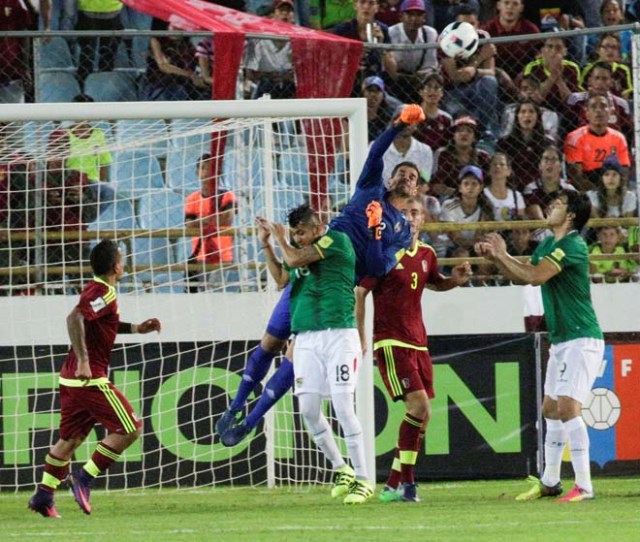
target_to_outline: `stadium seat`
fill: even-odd
[[[49,137],[52,131],[56,129],[57,123],[50,121],[43,122],[33,121],[28,121],[19,125],[16,129],[16,136],[20,138],[20,145],[23,152],[26,154],[40,155],[42,153],[46,152]]]
[[[132,248],[130,262],[134,268],[132,273],[134,281],[138,288],[155,282],[155,275],[161,273],[167,274],[168,270],[159,267],[168,265],[174,263],[174,248],[169,239],[158,237],[137,237],[132,240]],[[142,271],[134,269],[139,266],[150,269]]]
[[[180,149],[171,145],[167,156],[166,169],[166,176],[167,186],[183,196],[200,189],[200,182],[197,172],[197,167],[199,155],[189,153],[184,149]]]
[[[290,188],[306,193],[310,193],[309,166],[307,156],[306,149],[302,147],[292,147],[280,155],[279,168],[278,166],[279,179]]]
[[[181,228],[184,224],[184,198],[180,195],[169,189],[164,189],[147,193],[143,195],[138,199],[137,212],[139,226],[144,229]]]
[[[173,119],[170,121],[169,128],[171,135],[171,145],[177,149],[184,150],[190,155],[201,156],[202,154],[211,152],[211,134],[209,130],[205,130],[211,126],[211,119]]]
[[[36,98],[38,102],[53,103],[72,102],[74,97],[81,92],[80,85],[73,74],[65,71],[46,71],[38,74],[36,78]]]
[[[131,74],[113,71],[114,72],[97,72],[89,74],[86,79],[84,85],[84,93],[93,97],[95,101],[100,102],[137,101],[137,87],[135,79]]]
[[[156,157],[144,151],[137,151],[120,151],[114,154],[114,159],[111,168],[111,179],[113,186],[119,197],[134,199],[152,190],[165,188],[161,170],[159,163]]]
[[[123,148],[132,148],[142,149],[158,157],[166,156],[167,152],[168,129],[166,123],[161,120],[146,119],[134,120],[122,119],[115,122],[115,132],[116,142]]]
[[[43,71],[47,71],[52,69],[57,70],[61,70],[74,72],[76,69],[67,41],[61,37],[52,37],[48,41],[40,40],[40,59],[37,65],[39,70]]]
[[[122,41],[119,45],[114,64],[114,71],[121,72],[126,72],[140,76],[146,72],[150,38],[142,36],[133,36]]]
[[[130,201],[125,199],[117,199],[113,204],[108,207],[97,217],[95,221],[89,224],[88,229],[90,231],[128,230],[132,230],[137,228],[133,207]]]

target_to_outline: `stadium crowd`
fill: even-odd
[[[358,70],[352,95],[366,98],[370,143],[397,117],[404,103],[420,103],[427,120],[398,134],[385,156],[385,171],[408,159],[421,169],[420,189],[429,222],[466,222],[541,219],[556,190],[562,187],[586,192],[593,203],[593,217],[635,217],[638,213],[635,186],[633,124],[630,101],[633,91],[630,55],[632,31],[606,32],[602,28],[636,21],[635,4],[609,0],[468,0],[246,0],[226,0],[217,3],[290,24],[298,24],[367,42]],[[212,39],[194,41],[180,35],[147,39],[142,52],[137,41],[118,37],[68,39],[54,38],[71,52],[71,75],[78,90],[66,101],[91,101],[91,76],[128,70],[134,96],[141,100],[171,100],[208,99],[211,94]],[[91,161],[74,159],[72,149],[91,139],[93,147],[103,145],[105,132],[86,126],[61,127],[49,140],[53,149],[64,145],[71,154],[62,164],[48,163],[47,185],[53,192],[46,198],[48,226],[80,223],[84,229],[113,197],[109,184],[110,157],[104,152]],[[40,14],[27,0],[8,0],[0,14],[0,30],[107,30],[138,29],[175,30],[179,29],[135,11],[116,0],[39,1]],[[296,97],[296,84],[289,42],[250,38],[247,43],[238,98],[253,99],[269,94],[272,99]],[[0,39],[0,103],[36,102],[38,73],[31,40],[5,36]],[[0,243],[6,244],[9,230],[29,227],[29,173],[24,154],[0,153]],[[481,45],[471,57],[463,60],[446,57],[439,49],[422,47],[435,41],[443,27],[454,20],[470,22],[483,38],[531,35],[529,40]],[[470,256],[482,232],[466,231],[424,233],[423,238],[436,249],[438,256]],[[625,229],[610,227],[588,233],[592,253],[605,254],[636,250]],[[599,261],[591,267],[598,280],[627,281],[636,278],[636,261]],[[530,253],[547,232],[533,231],[510,236],[513,250]],[[26,248],[14,243],[11,250],[1,250],[0,267],[12,267],[26,261]],[[476,282],[502,284],[489,267],[476,268]],[[553,32],[592,27],[595,33],[562,39]],[[413,48],[377,48],[375,44],[417,45]],[[223,214],[217,205],[210,206],[211,217]],[[212,264],[221,261],[220,254],[204,258]],[[88,211],[77,212],[78,201],[84,201]],[[193,213],[185,209],[185,220],[193,219]]]

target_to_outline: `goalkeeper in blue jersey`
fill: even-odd
[[[416,165],[410,162],[402,162],[395,167],[386,189],[383,176],[383,156],[398,133],[409,125],[423,121],[425,117],[421,107],[417,105],[409,105],[404,108],[398,120],[374,141],[357,183],[352,198],[340,215],[330,222],[330,228],[346,233],[351,240],[356,254],[356,275],[358,280],[364,276],[382,276],[394,267],[412,242],[410,227],[403,214],[403,203],[416,192],[420,173]],[[214,428],[224,446],[235,446],[257,426],[267,411],[293,386],[293,369],[289,355],[285,356],[280,367],[267,383],[259,401],[251,412],[240,423],[239,418],[249,396],[255,390],[267,373],[273,358],[283,350],[290,335],[289,290],[288,286],[283,292],[270,318],[266,332],[259,345],[250,356],[235,398],[218,420]]]

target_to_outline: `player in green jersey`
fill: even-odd
[[[269,271],[281,288],[291,282],[291,331],[297,336],[293,357],[295,393],[298,397],[300,410],[308,430],[314,441],[336,470],[332,497],[343,497],[344,504],[361,504],[374,495],[366,470],[362,427],[355,414],[354,399],[357,372],[361,364],[362,352],[354,314],[355,253],[349,237],[344,233],[327,229],[312,208],[305,204],[292,210],[287,217],[294,246],[288,243],[285,227],[258,217],[259,239],[264,247]],[[323,397],[330,397],[334,411],[343,432],[352,468],[345,462],[336,444],[331,427],[322,410]],[[284,263],[277,258],[268,240],[273,235],[281,248]]]
[[[544,311],[551,345],[545,381],[542,410],[546,423],[545,448],[545,469],[541,479],[530,477],[533,487],[515,498],[523,501],[561,494],[560,472],[564,443],[568,440],[575,481],[574,488],[559,501],[564,502],[578,502],[594,498],[589,462],[589,439],[586,426],[581,416],[581,407],[589,395],[603,358],[604,346],[603,336],[592,305],[590,290],[588,253],[587,245],[579,233],[588,221],[592,206],[586,195],[573,191],[561,191],[549,207],[547,223],[553,234],[542,241],[533,254],[530,262],[524,263],[507,254],[505,241],[497,234],[490,234],[476,246],[476,251],[496,264],[507,277],[521,283],[541,285]]]

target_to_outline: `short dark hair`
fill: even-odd
[[[110,239],[103,239],[91,250],[90,257],[90,262],[93,273],[97,276],[107,275],[113,271],[118,259],[119,250],[116,242]]]
[[[392,171],[391,176],[392,178],[395,175],[399,168],[406,166],[414,168],[418,174],[418,176],[422,176],[419,168],[414,162],[410,161],[404,161],[399,163],[394,167]]]
[[[562,190],[557,193],[557,197],[566,197],[567,205],[567,212],[575,215],[572,224],[574,228],[580,232],[585,226],[591,215],[591,202],[587,195],[574,190]]]
[[[320,222],[317,212],[307,203],[303,203],[303,204],[293,209],[288,214],[287,219],[290,227],[294,228],[302,224],[306,225],[319,224]]]
[[[479,18],[479,10],[471,4],[465,3],[460,3],[455,12],[455,16],[456,18],[461,15],[466,16],[473,15]]]

